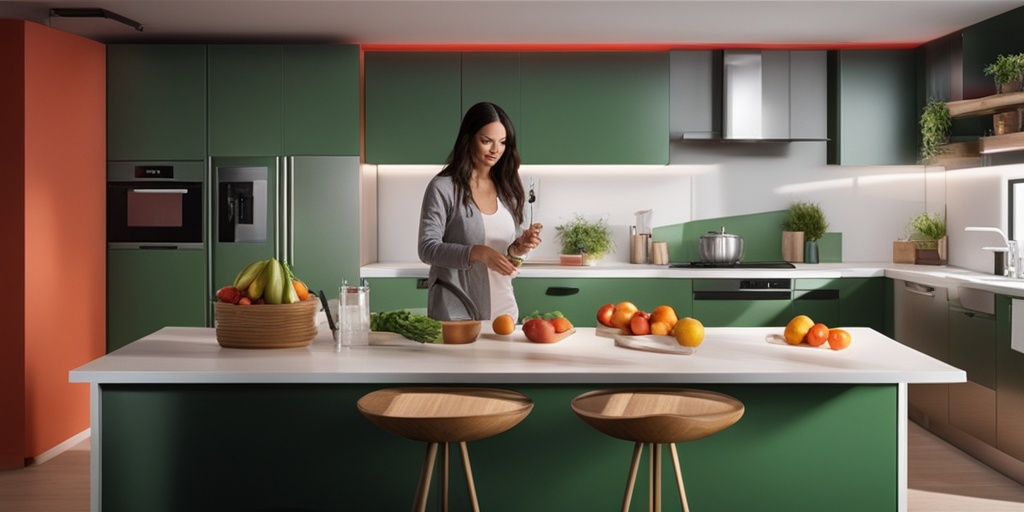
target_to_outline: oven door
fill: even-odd
[[[201,249],[203,245],[203,182],[179,181],[161,181],[155,182],[129,181],[129,182],[108,182],[107,207],[107,226],[108,248],[142,248]]]

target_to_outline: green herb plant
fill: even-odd
[[[419,314],[415,314],[405,310],[393,310],[395,311],[378,312],[370,313],[370,330],[375,331],[393,332],[401,335],[408,339],[423,343],[431,343],[440,341],[442,336],[442,326],[441,322]]]
[[[614,244],[611,231],[607,224],[604,220],[591,221],[579,214],[575,214],[573,218],[566,223],[556,227],[557,238],[562,242],[562,254],[586,254],[592,258],[599,259],[605,254],[614,251]]]
[[[996,84],[1001,90],[1001,85],[1011,82],[1024,79],[1024,53],[1007,55],[999,54],[994,62],[985,67],[983,71],[986,76],[992,75]]]
[[[944,152],[944,145],[948,143],[952,124],[951,115],[946,103],[931,98],[924,108],[919,122],[921,131],[921,142],[920,155],[922,163],[929,163]]]
[[[946,222],[944,216],[937,213],[931,214],[923,212],[910,219],[907,227],[911,234],[910,239],[915,241],[930,242],[939,240],[946,235]]]
[[[783,226],[784,231],[803,231],[805,241],[816,241],[823,237],[829,226],[823,211],[817,203],[799,201],[791,204],[789,208],[789,215]]]

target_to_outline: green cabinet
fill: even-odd
[[[452,148],[461,120],[461,54],[456,52],[367,52],[364,57],[365,107],[365,160],[374,164],[440,164],[444,162]]]
[[[206,103],[206,45],[153,44],[115,44],[107,46],[107,160],[203,160],[207,156]]]
[[[359,149],[358,47],[352,46],[289,45],[212,45],[208,47],[209,69],[208,95],[209,99],[209,154],[221,156],[329,155],[358,155]]]
[[[521,91],[523,115],[519,144],[524,163],[537,164],[668,164],[669,148],[669,54],[665,52],[590,52],[586,53],[535,52],[521,54]]]
[[[107,353],[111,352],[166,326],[181,326],[206,327],[206,309],[211,300],[205,292],[205,256],[203,250],[164,250],[108,249],[107,257]]]
[[[817,322],[824,323],[831,327],[868,327],[881,332],[885,329],[885,278],[839,278],[835,279],[795,279],[793,303],[791,311],[793,315],[805,314]]]
[[[516,127],[519,150],[524,164],[666,164],[668,160],[668,125],[669,69],[667,52],[596,52],[574,53],[552,52],[483,52],[479,53],[433,52],[368,52],[365,56],[366,160],[378,164],[439,164],[447,160],[465,110],[479,101],[492,101],[508,112]]]
[[[668,305],[673,307],[680,318],[691,315],[690,301],[691,281],[686,279],[628,278],[516,278],[513,282],[520,315],[524,316],[536,310],[540,312],[560,311],[577,327],[593,327],[597,325],[596,315],[599,308],[606,303],[633,302],[639,309],[649,312],[659,305]]]
[[[370,278],[366,280],[370,290],[370,312],[379,312],[403,309],[408,309],[412,310],[421,309],[425,310],[427,306],[427,291],[425,278]]]
[[[917,162],[918,113],[917,108],[915,50],[840,50],[829,53],[830,116],[829,121],[828,163],[846,165],[894,165],[913,164]]]

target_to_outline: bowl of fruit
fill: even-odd
[[[309,292],[304,283],[293,275],[287,265],[273,258],[252,262],[238,274],[234,283],[218,290],[214,306],[216,339],[223,348],[290,348],[307,346],[317,334],[316,315],[320,302]]]

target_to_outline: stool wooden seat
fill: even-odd
[[[444,511],[448,511],[448,483],[449,443],[459,442],[473,511],[480,511],[466,443],[500,434],[521,422],[533,408],[533,401],[524,395],[508,390],[480,388],[430,387],[409,387],[378,390],[363,396],[357,403],[358,410],[373,423],[386,430],[404,438],[428,443],[413,509],[423,512],[426,508],[430,482],[439,443],[444,445],[442,498]]]
[[[744,406],[739,400],[723,394],[704,390],[671,388],[663,389],[620,389],[598,390],[581,395],[572,400],[571,407],[575,414],[597,430],[612,437],[634,442],[635,446],[622,508],[623,512],[628,512],[643,445],[651,444],[650,467],[651,475],[650,510],[661,511],[661,445],[669,443],[683,512],[689,512],[675,443],[697,440],[724,430],[738,421],[744,413]]]

